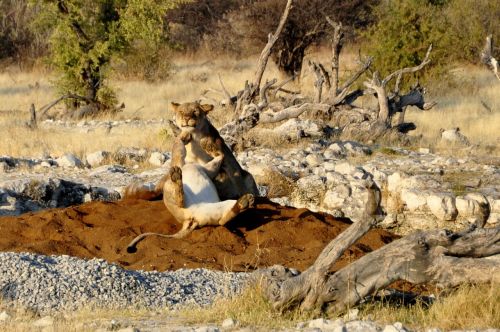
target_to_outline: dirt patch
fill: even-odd
[[[127,200],[114,202],[93,202],[63,209],[54,209],[12,217],[0,217],[0,251],[33,252],[48,255],[68,255],[85,258],[102,258],[128,269],[145,270],[172,270],[180,268],[208,268],[221,270],[246,271],[260,267],[278,264],[303,270],[312,264],[324,246],[349,226],[349,220],[335,218],[326,214],[312,212],[308,210],[280,206],[264,199],[259,199],[255,208],[244,212],[224,227],[208,227],[196,230],[184,239],[147,238],[138,245],[138,253],[127,254],[126,245],[137,235],[144,232],[174,233],[181,228],[160,201]],[[371,231],[346,252],[335,268],[343,266],[366,253],[376,249],[393,240],[396,236],[382,230],[375,229]]]

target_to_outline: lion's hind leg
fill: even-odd
[[[169,205],[173,203],[180,208],[185,208],[185,200],[183,187],[182,176],[182,171],[180,167],[176,166],[172,166],[170,170],[167,178],[165,182],[163,190],[164,194],[163,195],[165,205]]]
[[[254,196],[251,194],[245,194],[238,199],[231,208],[224,213],[222,217],[219,221],[219,225],[224,225],[239,214],[240,213],[254,206]]]

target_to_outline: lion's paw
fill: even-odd
[[[213,157],[217,156],[222,155],[222,150],[220,145],[215,142],[209,137],[205,137],[201,139],[200,140],[200,145],[203,150],[208,154]]]
[[[240,210],[244,210],[250,208],[254,206],[255,199],[253,195],[251,194],[245,194],[238,199],[237,203]]]
[[[180,167],[176,166],[172,166],[170,170],[170,178],[172,182],[182,182],[182,171]]]
[[[192,139],[192,137],[191,133],[183,131],[179,134],[179,138],[184,144],[188,144]]]

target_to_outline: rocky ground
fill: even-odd
[[[297,207],[306,207],[312,210],[325,212],[357,220],[367,204],[371,191],[376,190],[381,207],[378,212],[386,227],[393,227],[397,232],[405,233],[413,229],[443,227],[452,228],[461,227],[470,223],[483,223],[494,224],[500,222],[500,157],[478,157],[470,154],[465,157],[441,156],[424,147],[416,150],[393,147],[366,146],[355,142],[344,142],[316,139],[305,145],[301,143],[300,147],[247,150],[237,156],[240,163],[254,175],[261,186],[263,193],[269,193],[278,202]],[[135,180],[153,184],[168,170],[170,155],[169,151],[152,151],[131,147],[110,151],[93,151],[80,159],[70,154],[32,158],[16,158],[0,155],[0,215],[13,215],[48,207],[62,207],[94,200],[117,200],[125,186]],[[104,126],[139,125],[132,120],[116,122],[83,122],[71,125],[62,121],[59,125],[91,132]],[[276,190],[276,184],[268,178],[278,178],[289,183],[287,190]],[[291,137],[301,128],[288,125],[287,132]],[[443,132],[443,141],[451,134]],[[44,125],[53,126],[59,123],[48,122]],[[459,139],[449,144],[461,144]],[[466,144],[462,148],[471,150]]]
[[[500,157],[480,157],[470,153],[460,154],[467,157],[454,157],[439,155],[428,149],[409,149],[394,147],[367,146],[354,142],[329,140],[316,138],[285,149],[251,149],[237,155],[239,162],[254,175],[263,194],[269,194],[275,202],[296,207],[304,207],[314,211],[324,211],[338,217],[347,217],[355,221],[362,217],[362,212],[367,210],[378,213],[381,226],[399,234],[406,234],[416,229],[444,228],[459,229],[474,224],[490,226],[500,223]],[[71,154],[19,158],[0,155],[0,216],[13,216],[55,207],[65,207],[92,201],[113,201],[119,199],[124,187],[133,181],[143,181],[152,185],[168,170],[170,159],[169,151],[152,151],[130,147],[111,151],[94,151],[81,158]],[[65,259],[75,265],[64,269],[77,271],[87,265],[103,265],[101,270],[114,269],[102,261],[83,261],[67,257],[63,258],[3,253],[1,257],[3,266],[26,266],[26,280],[37,280],[35,271],[50,270],[49,266]],[[406,330],[398,323],[384,327],[371,322],[346,319],[342,321],[319,320],[303,323],[296,329],[314,331],[326,330],[345,331],[401,331]],[[43,122],[43,126],[56,126],[90,133],[95,130],[111,130],[121,127],[144,125],[135,120],[69,123],[65,122]],[[162,330],[161,319],[153,320],[106,322],[88,328],[121,329],[152,331]],[[164,319],[169,329],[185,331],[215,331],[225,329],[239,329],[237,322],[225,322],[218,326],[186,327]],[[443,133],[443,140],[470,150],[469,143],[452,131]],[[0,314],[0,323],[13,321],[16,315],[8,310]],[[286,132],[292,137],[300,136],[302,129],[289,123]],[[47,321],[38,327],[52,327],[56,325],[49,315]],[[15,294],[16,290],[2,285],[2,294]],[[131,274],[145,282],[150,277]],[[126,272],[119,267],[116,273],[126,276]],[[218,291],[210,292],[208,303]],[[160,121],[148,125],[162,127]],[[4,264],[3,260],[16,260],[11,264]],[[87,289],[87,284],[82,286],[82,293]],[[54,271],[53,275],[64,276]],[[4,276],[12,273],[3,271]]]

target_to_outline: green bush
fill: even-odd
[[[459,61],[475,63],[479,62],[479,55],[487,35],[493,33],[496,40],[500,35],[500,2],[493,0],[388,0],[380,2],[374,9],[375,23],[364,34],[366,51],[375,57],[374,66],[382,75],[386,75],[395,70],[404,67],[418,65],[422,60],[430,43],[434,46],[431,57],[432,61],[425,72],[427,77],[442,74],[452,65]],[[420,77],[423,73],[417,73]]]
[[[96,0],[90,1],[82,0],[60,1],[42,0],[42,10],[34,27],[41,30],[45,29],[51,32],[50,37],[50,62],[60,75],[55,82],[60,94],[73,93],[87,98],[105,108],[113,108],[117,101],[114,92],[105,84],[111,69],[111,61],[120,56],[133,53],[138,51],[142,54],[156,54],[161,46],[166,34],[166,28],[163,17],[167,11],[175,6],[178,0]],[[33,4],[40,4],[40,1],[33,0]],[[140,44],[140,50],[135,49]]]

